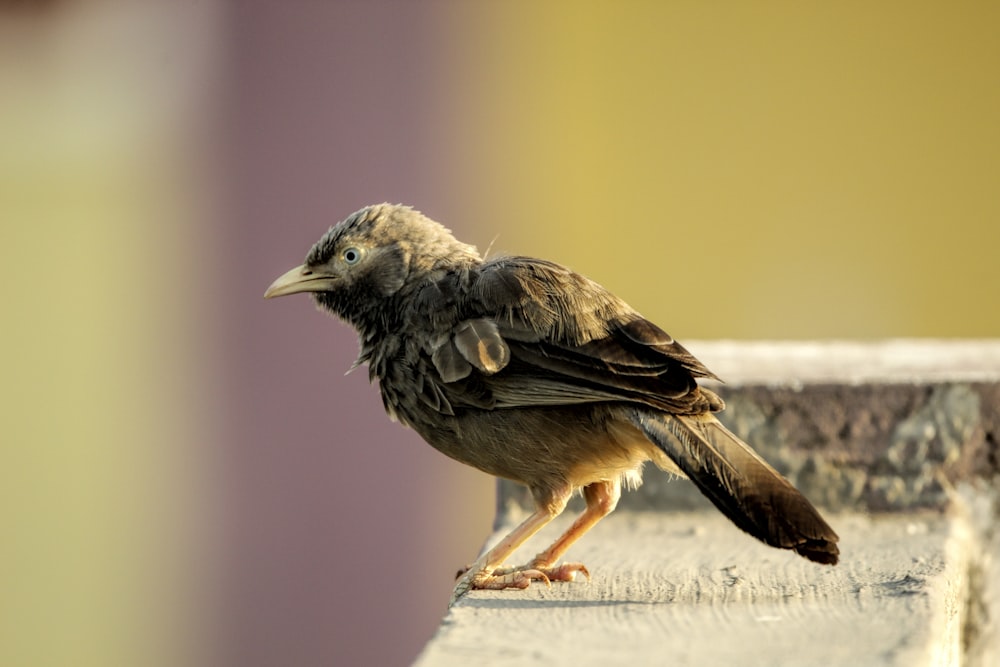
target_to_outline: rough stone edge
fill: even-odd
[[[834,511],[906,511],[919,508],[943,511],[949,506],[951,489],[965,483],[988,492],[1000,478],[1000,383],[933,382],[891,385],[860,385],[810,384],[797,388],[754,385],[730,385],[721,390],[728,407],[718,417],[752,446],[821,508]],[[676,480],[648,466],[641,488],[624,493],[618,511],[641,510],[648,511],[708,509],[709,505],[689,482]],[[525,488],[513,483],[500,481],[497,509],[501,519],[513,510],[530,508],[532,504]]]
[[[964,485],[956,491],[961,500],[960,506],[964,509],[972,535],[973,544],[969,552],[966,587],[964,599],[962,637],[962,653],[966,664],[976,667],[985,667],[1000,664],[1000,525],[1000,491],[994,486],[991,493]]]

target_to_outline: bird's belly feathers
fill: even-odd
[[[435,420],[435,427],[422,423],[410,424],[426,441],[447,456],[488,473],[532,486],[545,486],[567,482],[576,488],[598,481],[619,479],[635,488],[641,481],[641,467],[645,461],[652,460],[661,468],[679,474],[679,470],[633,426],[617,419],[611,406],[592,404],[587,405],[537,407],[483,411],[466,411],[456,416]]]

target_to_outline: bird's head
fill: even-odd
[[[310,250],[303,264],[285,273],[271,284],[264,296],[268,298],[311,291],[319,305],[350,321],[361,315],[361,310],[377,307],[409,284],[438,277],[438,273],[481,261],[475,248],[457,241],[449,230],[408,206],[381,204],[363,208],[331,228]]]

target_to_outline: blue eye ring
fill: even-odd
[[[349,265],[357,264],[361,259],[363,255],[362,249],[353,246],[345,249],[342,253],[342,257],[344,262]]]

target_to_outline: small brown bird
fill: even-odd
[[[387,415],[416,430],[430,444],[447,456],[494,475],[527,485],[534,500],[536,511],[463,574],[452,599],[471,589],[526,588],[532,580],[572,581],[578,572],[590,576],[582,563],[558,563],[570,545],[615,508],[623,484],[638,486],[643,463],[651,460],[664,471],[687,477],[738,527],[771,546],[788,549],[818,563],[836,564],[838,536],[803,495],[712,415],[725,407],[721,398],[695,381],[716,376],[670,336],[598,284],[554,262],[515,256],[484,260],[474,247],[458,242],[446,228],[409,207],[385,204],[363,208],[329,230],[311,249],[304,264],[282,275],[266,291],[265,298],[310,291],[319,305],[351,324],[360,336],[359,364],[367,363],[371,380],[377,380]],[[523,566],[500,567],[516,548],[563,511],[572,493],[580,489],[587,508],[556,542]]]

